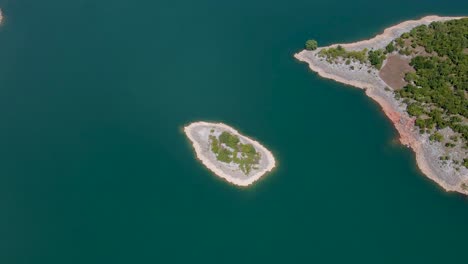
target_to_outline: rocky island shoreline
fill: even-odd
[[[294,55],[298,60],[308,63],[310,69],[317,73],[322,77],[330,79],[365,90],[366,95],[373,99],[380,105],[387,116],[392,122],[399,133],[401,143],[412,148],[415,153],[418,166],[425,175],[442,186],[445,190],[468,194],[468,168],[459,165],[458,160],[467,160],[467,148],[458,143],[455,148],[449,149],[440,142],[434,141],[428,133],[420,133],[420,128],[414,125],[416,118],[408,113],[407,105],[395,96],[395,91],[401,88],[389,85],[388,79],[384,79],[380,69],[384,69],[389,60],[387,57],[378,68],[374,67],[369,63],[363,63],[363,61],[338,58],[332,62],[322,55],[326,49],[336,48],[352,52],[368,51],[384,50],[391,43],[402,35],[421,25],[428,25],[433,22],[440,21],[458,20],[463,17],[449,17],[427,16],[419,20],[410,20],[388,28],[381,34],[371,39],[347,44],[336,44],[326,47],[313,47],[313,50],[304,50]],[[390,52],[389,55],[393,54],[401,60],[410,60],[410,57]],[[449,136],[455,134],[448,128],[443,128],[442,132]],[[448,157],[448,152],[453,160],[448,160],[440,157]]]
[[[231,127],[222,123],[194,122],[184,127],[184,131],[186,135],[190,140],[195,150],[197,157],[203,164],[206,167],[218,176],[235,185],[242,186],[246,186],[250,185],[275,168],[276,164],[275,159],[270,151],[258,142],[240,134],[238,131]],[[227,137],[227,141],[223,142],[223,136]]]

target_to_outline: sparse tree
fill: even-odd
[[[305,46],[306,49],[309,50],[313,50],[317,49],[318,45],[317,41],[315,40],[307,40]]]

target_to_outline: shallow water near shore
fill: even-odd
[[[411,150],[393,143],[398,134],[378,106],[360,90],[320,78],[293,57],[307,38],[316,38],[321,45],[368,39],[399,22],[432,14],[448,16],[468,15],[468,5],[462,1],[426,1],[422,4],[398,0],[383,7],[371,1],[238,1],[227,3],[211,0],[197,1],[64,1],[0,0],[4,18],[0,31],[0,164],[0,263],[288,263],[464,263],[467,241],[468,199],[462,195],[447,193],[420,173]],[[198,160],[182,129],[184,125],[198,120],[223,122],[258,141],[273,152],[278,168],[250,188],[240,188],[229,184],[209,172]]]

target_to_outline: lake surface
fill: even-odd
[[[412,151],[398,144],[396,131],[377,105],[360,90],[320,78],[292,57],[308,38],[316,38],[321,45],[367,39],[396,23],[430,14],[468,15],[468,2],[459,0],[393,1],[385,3],[367,0],[345,1],[332,0],[252,1],[178,0],[148,1],[100,0],[0,0],[5,18],[0,30],[0,264],[202,263],[462,263],[467,260],[468,232],[468,198],[445,191],[419,173]],[[194,151],[182,131],[184,125],[197,120],[221,121],[258,140],[273,152],[278,162],[277,169],[250,188],[237,188],[216,177],[195,159]]]

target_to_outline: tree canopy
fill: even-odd
[[[305,48],[308,50],[314,50],[318,48],[318,44],[316,40],[310,39],[312,40],[307,40],[305,44]]]
[[[211,151],[214,153],[218,161],[226,163],[230,163],[232,162],[238,165],[240,170],[245,174],[249,174],[251,170],[256,168],[259,163],[260,157],[260,153],[256,151],[256,150],[252,144],[245,144],[241,143],[239,137],[228,132],[224,130],[217,138],[213,133],[215,132],[211,130],[209,138],[211,147]]]
[[[408,73],[405,78],[408,83],[404,88],[398,91],[398,96],[408,101],[408,114],[418,117],[416,124],[424,131],[429,132],[434,129],[449,127],[454,131],[461,134],[464,141],[468,140],[468,84],[468,18],[444,22],[434,22],[429,25],[418,26],[404,36],[412,46],[423,47],[426,54],[414,56],[410,63],[416,71],[415,73]],[[411,49],[407,45],[400,48]]]

